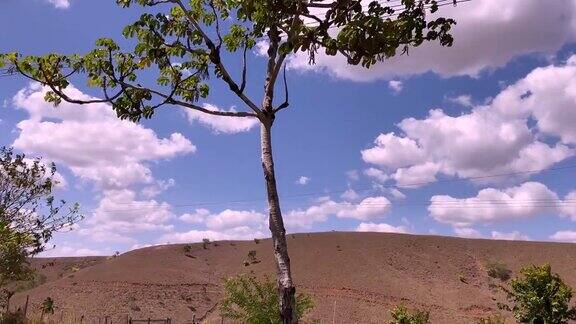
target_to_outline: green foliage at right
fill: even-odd
[[[403,305],[399,305],[394,308],[391,313],[393,319],[390,324],[430,324],[429,317],[429,312],[417,310],[410,312],[407,307]]]
[[[565,324],[572,320],[576,320],[576,307],[569,305],[573,294],[571,287],[564,283],[558,274],[552,273],[550,264],[545,264],[541,266],[534,265],[526,267],[521,270],[521,276],[512,280],[510,284],[511,288],[507,293],[509,298],[514,304],[512,310],[517,320],[522,323],[547,324]]]
[[[261,281],[252,276],[239,275],[235,277],[230,278],[225,281],[225,289],[226,295],[220,306],[221,316],[230,319],[239,320],[244,323],[257,324],[281,324],[281,319],[280,315],[278,291],[276,287],[276,283],[269,279]],[[313,302],[309,295],[301,293],[296,298],[296,306],[298,318],[301,319],[305,313],[313,308]]]

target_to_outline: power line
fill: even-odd
[[[380,185],[384,188],[412,188],[416,186],[422,186],[428,184],[441,183],[458,182],[481,179],[493,178],[535,173],[559,171],[575,169],[576,165],[569,165],[553,168],[533,170],[494,174],[474,177],[468,177],[425,182],[414,183],[402,186],[394,185]],[[258,198],[252,199],[244,199],[225,201],[199,202],[186,204],[175,204],[170,206],[174,208],[195,207],[205,207],[223,205],[245,204],[246,203],[266,202],[266,199]],[[281,200],[315,196],[327,196],[333,194],[343,193],[351,189],[350,188],[343,190],[313,192],[281,196]],[[541,199],[533,199],[531,200],[524,200],[524,202],[533,203],[542,203],[559,202],[565,205],[576,204],[576,199],[559,200]],[[116,203],[117,205],[138,207],[142,210],[147,210],[151,207],[155,207],[161,205],[158,203]],[[423,202],[395,202],[394,205],[427,205],[431,203],[430,201]],[[108,212],[113,212],[134,211],[139,209],[130,208],[121,210],[102,210]],[[352,189],[355,191],[365,191],[378,189],[372,186],[370,187]],[[449,204],[467,204],[464,202],[459,202],[445,201]],[[367,203],[362,206],[380,206],[380,205],[372,203]],[[497,201],[484,200],[480,203],[488,203]]]

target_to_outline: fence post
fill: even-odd
[[[151,319],[149,316],[148,320],[148,324],[151,324]]]
[[[26,301],[24,309],[24,317],[28,316],[27,315],[27,311],[29,302],[29,295],[26,296]]]

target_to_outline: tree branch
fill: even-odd
[[[232,91],[250,108],[259,116],[262,112],[258,106],[242,92],[236,82],[232,78],[230,74],[222,62],[219,49],[199,25],[197,22],[184,5],[181,0],[171,0],[179,6],[185,13],[188,20],[193,27],[199,32],[210,51],[209,57],[212,63],[215,64],[216,68],[221,75],[223,80],[227,83],[231,91]]]

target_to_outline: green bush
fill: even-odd
[[[203,240],[202,238],[203,245],[203,249],[207,249],[207,247],[210,243],[210,240],[208,238],[204,238]]]
[[[430,323],[429,318],[429,312],[425,311],[415,310],[412,312],[408,310],[406,306],[400,305],[394,308],[391,313],[393,319],[390,324],[426,324]]]
[[[190,244],[186,244],[183,248],[183,250],[185,253],[189,253],[192,252],[193,248],[194,247]]]
[[[536,324],[564,324],[576,319],[576,307],[569,305],[573,294],[571,287],[565,284],[559,276],[551,272],[551,266],[548,264],[541,266],[532,265],[521,270],[521,276],[512,280],[510,284],[511,290],[506,290],[508,297],[514,304],[512,308],[514,315],[519,322],[528,322]]]
[[[239,320],[244,323],[259,324],[277,324],[281,323],[279,307],[279,299],[275,282],[267,278],[262,281],[258,281],[255,277],[251,276],[240,275],[235,277],[230,278],[225,281],[225,297],[220,306],[221,316],[230,319]],[[296,309],[298,318],[301,319],[306,312],[313,308],[313,303],[311,298],[305,294],[298,294],[296,297]]]
[[[512,272],[511,270],[507,268],[506,264],[499,262],[491,262],[486,265],[487,271],[488,276],[498,279],[502,281],[506,281],[510,279],[511,277]]]
[[[486,318],[480,318],[477,323],[478,324],[504,324],[506,323],[505,319],[502,315],[498,314],[494,315],[492,315]]]

